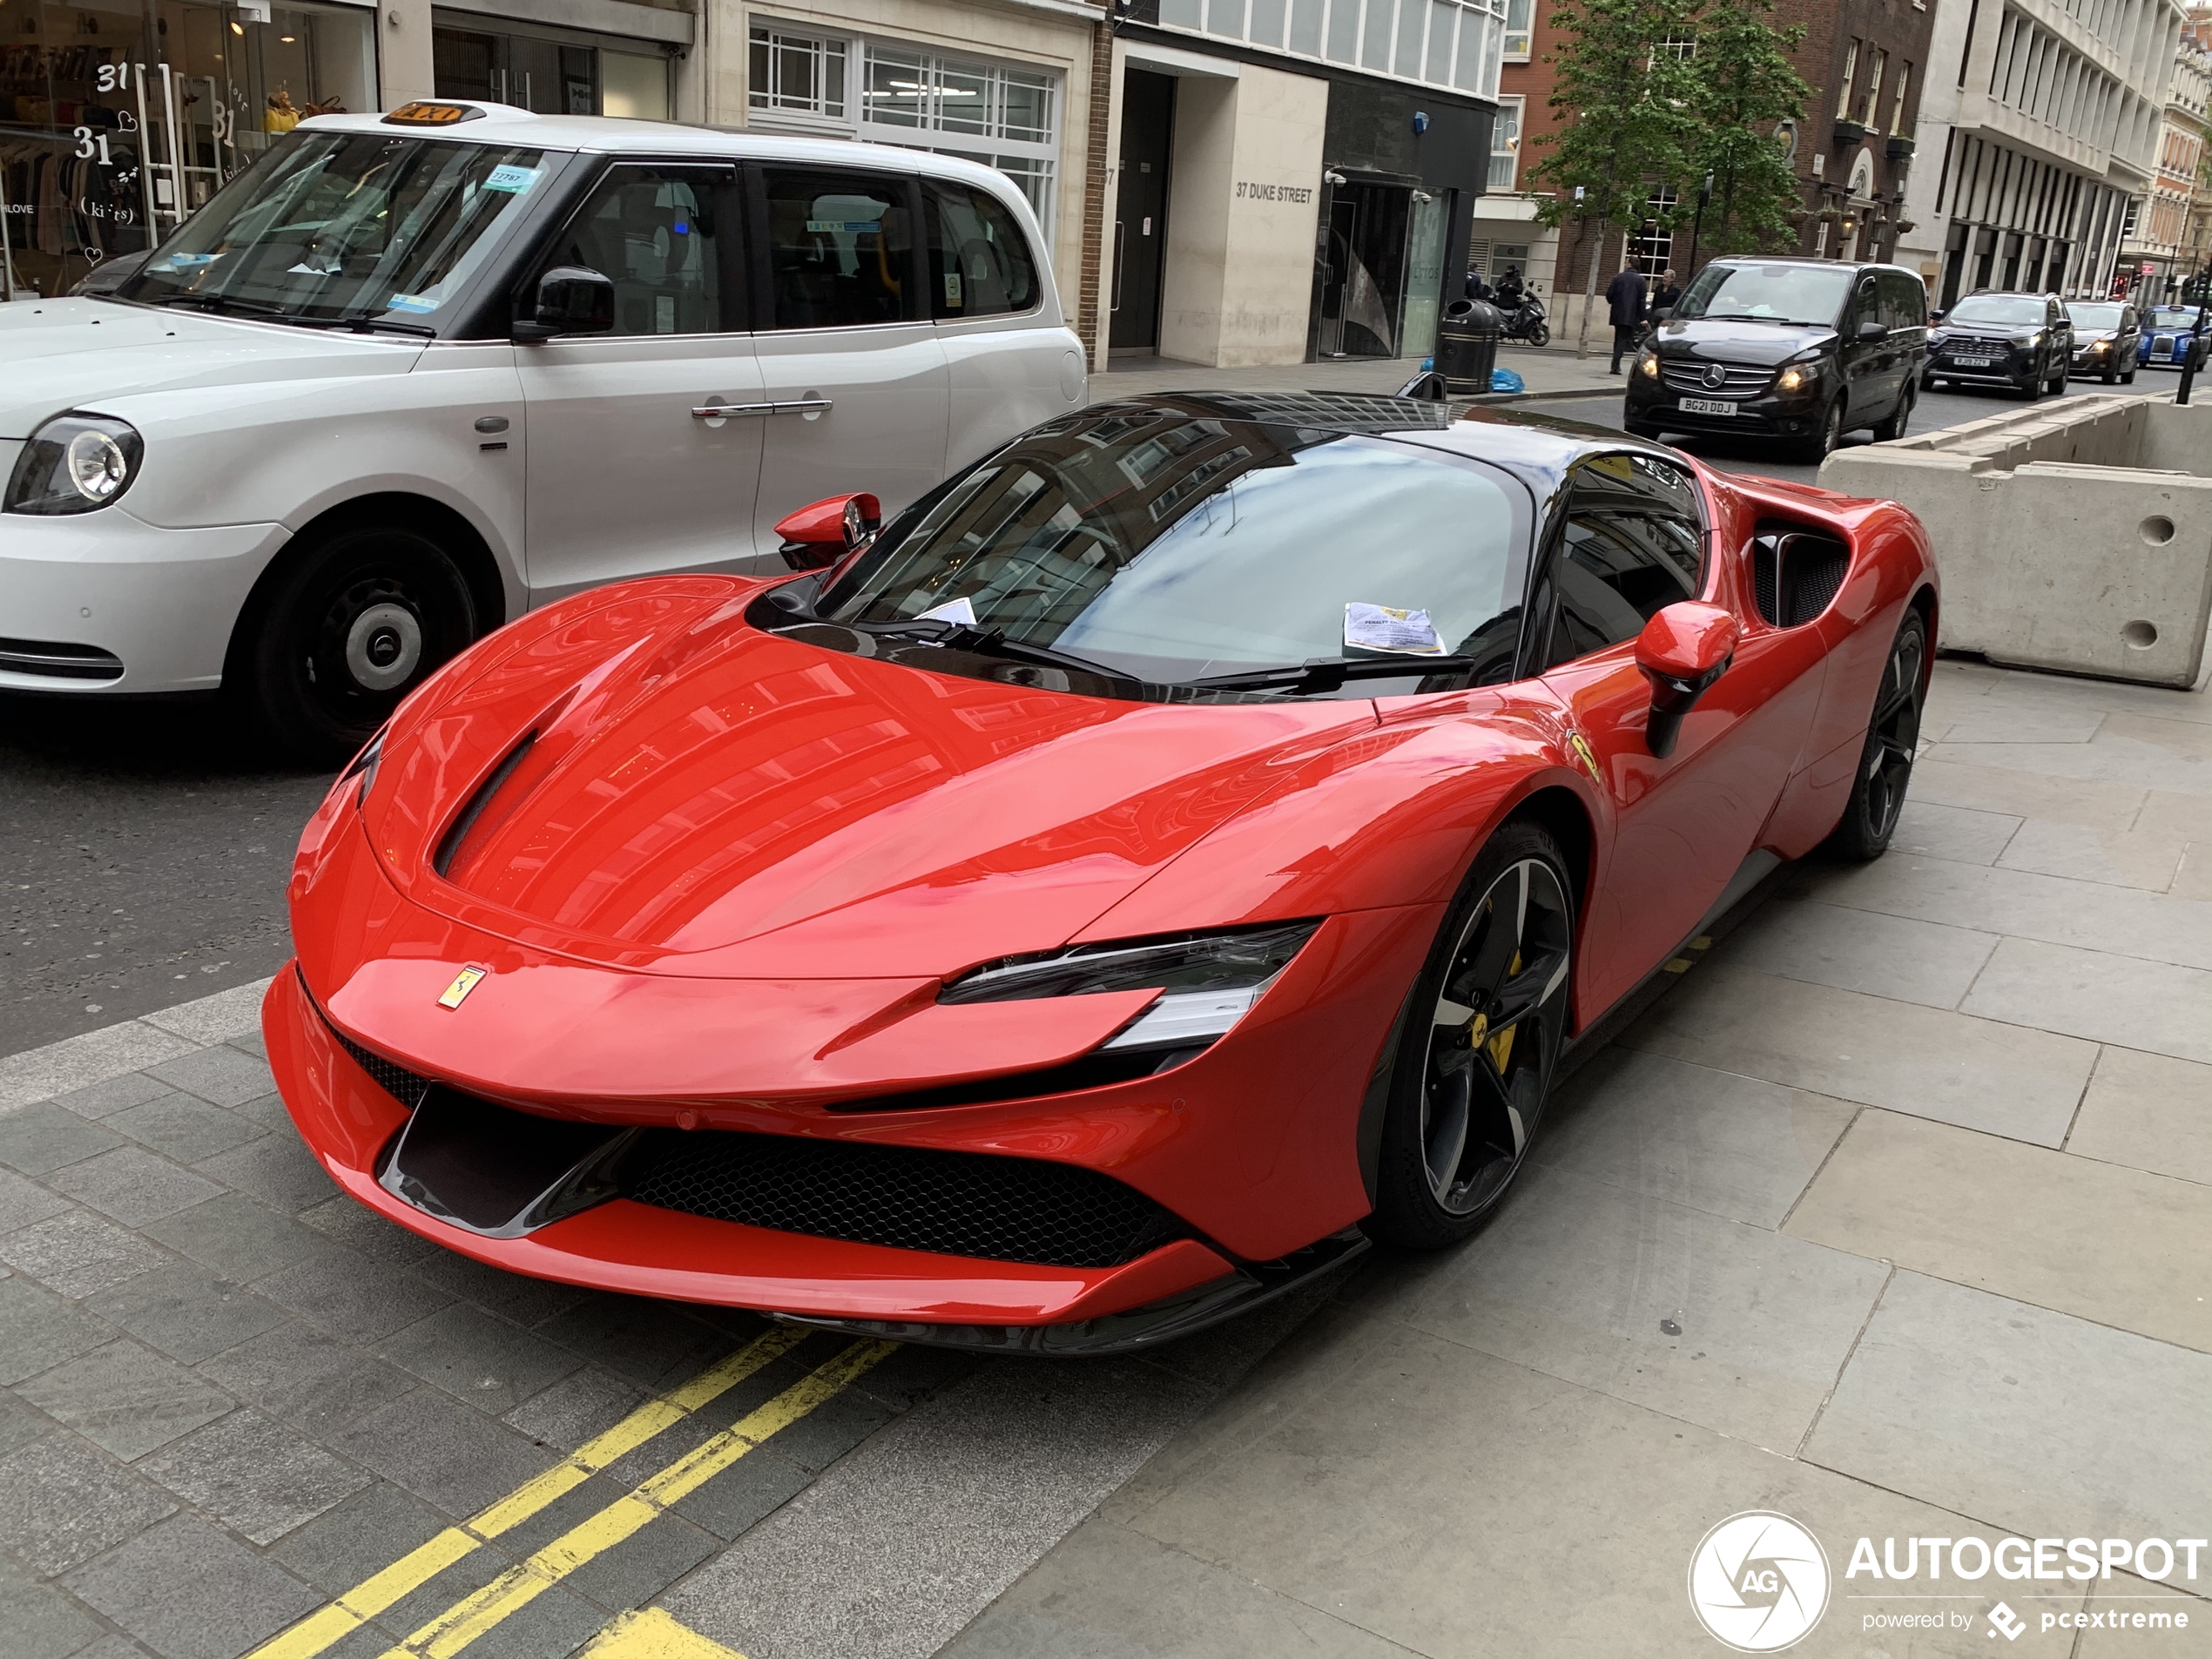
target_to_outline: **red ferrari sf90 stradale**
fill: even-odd
[[[1264,1299],[1378,1238],[1426,1247],[1460,1239],[1501,1201],[1538,1128],[1561,1053],[1776,863],[1827,844],[1851,859],[1881,853],[1902,805],[1931,662],[1938,584],[1922,528],[1897,505],[1710,472],[1675,452],[1597,428],[1384,397],[1168,395],[1098,406],[1037,428],[873,529],[871,497],[840,498],[786,522],[794,576],[641,580],[565,599],[477,644],[419,690],[337,785],[305,833],[289,891],[299,957],[266,1002],[269,1058],[306,1142],[355,1198],[429,1238],[515,1271],[926,1340],[1073,1354],[1157,1342]]]

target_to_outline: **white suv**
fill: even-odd
[[[1083,402],[1085,359],[1062,317],[1034,215],[1008,179],[981,165],[917,152],[442,103],[305,121],[181,227],[111,295],[0,305],[0,688],[99,696],[233,689],[295,751],[327,757],[356,747],[407,690],[472,639],[535,605],[604,582],[658,571],[779,570],[778,519],[820,496],[865,489],[893,510],[1015,434]]]

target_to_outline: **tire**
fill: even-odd
[[[1541,348],[1548,345],[1551,336],[1548,324],[1541,320],[1531,325],[1526,339],[1532,347]]]
[[[2131,385],[2134,383],[2136,377],[2136,371],[2131,368],[2121,377],[2122,383]]]
[[[1906,435],[1917,395],[1909,382],[1901,393],[1898,407],[1891,417],[1876,426],[1873,432],[1878,442],[1898,441]]]
[[[1869,861],[1881,856],[1890,845],[1909,785],[1928,675],[1928,644],[1925,620],[1918,610],[1908,610],[1888,655],[1871,714],[1867,735],[1844,816],[1826,843],[1832,854],[1851,861]]]
[[[2043,381],[2039,379],[2032,381],[2024,386],[2016,388],[2027,401],[2031,403],[2040,401],[2043,395],[2045,389]]]
[[[1813,435],[1792,445],[1795,457],[1800,461],[1817,465],[1821,462],[1840,445],[1844,428],[1843,404],[1840,396],[1825,406],[1820,419],[1820,425]]]
[[[411,529],[389,523],[341,529],[316,542],[294,558],[246,622],[244,695],[261,725],[280,748],[303,762],[338,764],[360,748],[408,691],[477,637],[477,615],[469,585],[455,563],[435,542]]]
[[[1450,909],[1414,987],[1388,1087],[1373,1213],[1364,1224],[1372,1236],[1404,1247],[1440,1250],[1466,1238],[1495,1211],[1522,1163],[1548,1098],[1569,1009],[1575,918],[1564,860],[1550,836],[1529,823],[1507,823],[1482,847]]]
[[[2046,391],[2051,396],[2063,396],[2067,389],[2067,374],[2062,367],[2046,385]]]
[[[1939,383],[1932,376],[1924,375],[1919,378],[1919,388],[1924,393],[1933,391]]]

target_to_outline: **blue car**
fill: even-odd
[[[2179,368],[2185,363],[2188,341],[2198,330],[2199,307],[2194,304],[2152,306],[2144,311],[2141,320],[2141,341],[2137,361],[2142,366]],[[2202,332],[2212,335],[2212,322]]]

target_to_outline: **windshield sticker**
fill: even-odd
[[[810,233],[873,233],[880,232],[881,221],[878,219],[869,220],[810,219],[806,221],[806,230]]]
[[[175,253],[165,259],[157,269],[179,271],[195,269],[213,263],[220,255],[207,253]]]
[[[442,303],[442,300],[426,295],[395,293],[388,302],[388,309],[415,313],[426,313],[436,310]]]
[[[919,614],[914,620],[941,620],[972,626],[976,624],[977,617],[969,597],[963,596]]]
[[[1401,609],[1351,601],[1345,606],[1344,635],[1345,648],[1395,654],[1435,656],[1445,654],[1442,644],[1427,610]]]
[[[536,169],[503,164],[494,167],[484,181],[483,188],[491,191],[518,194],[528,192],[539,174]]]

